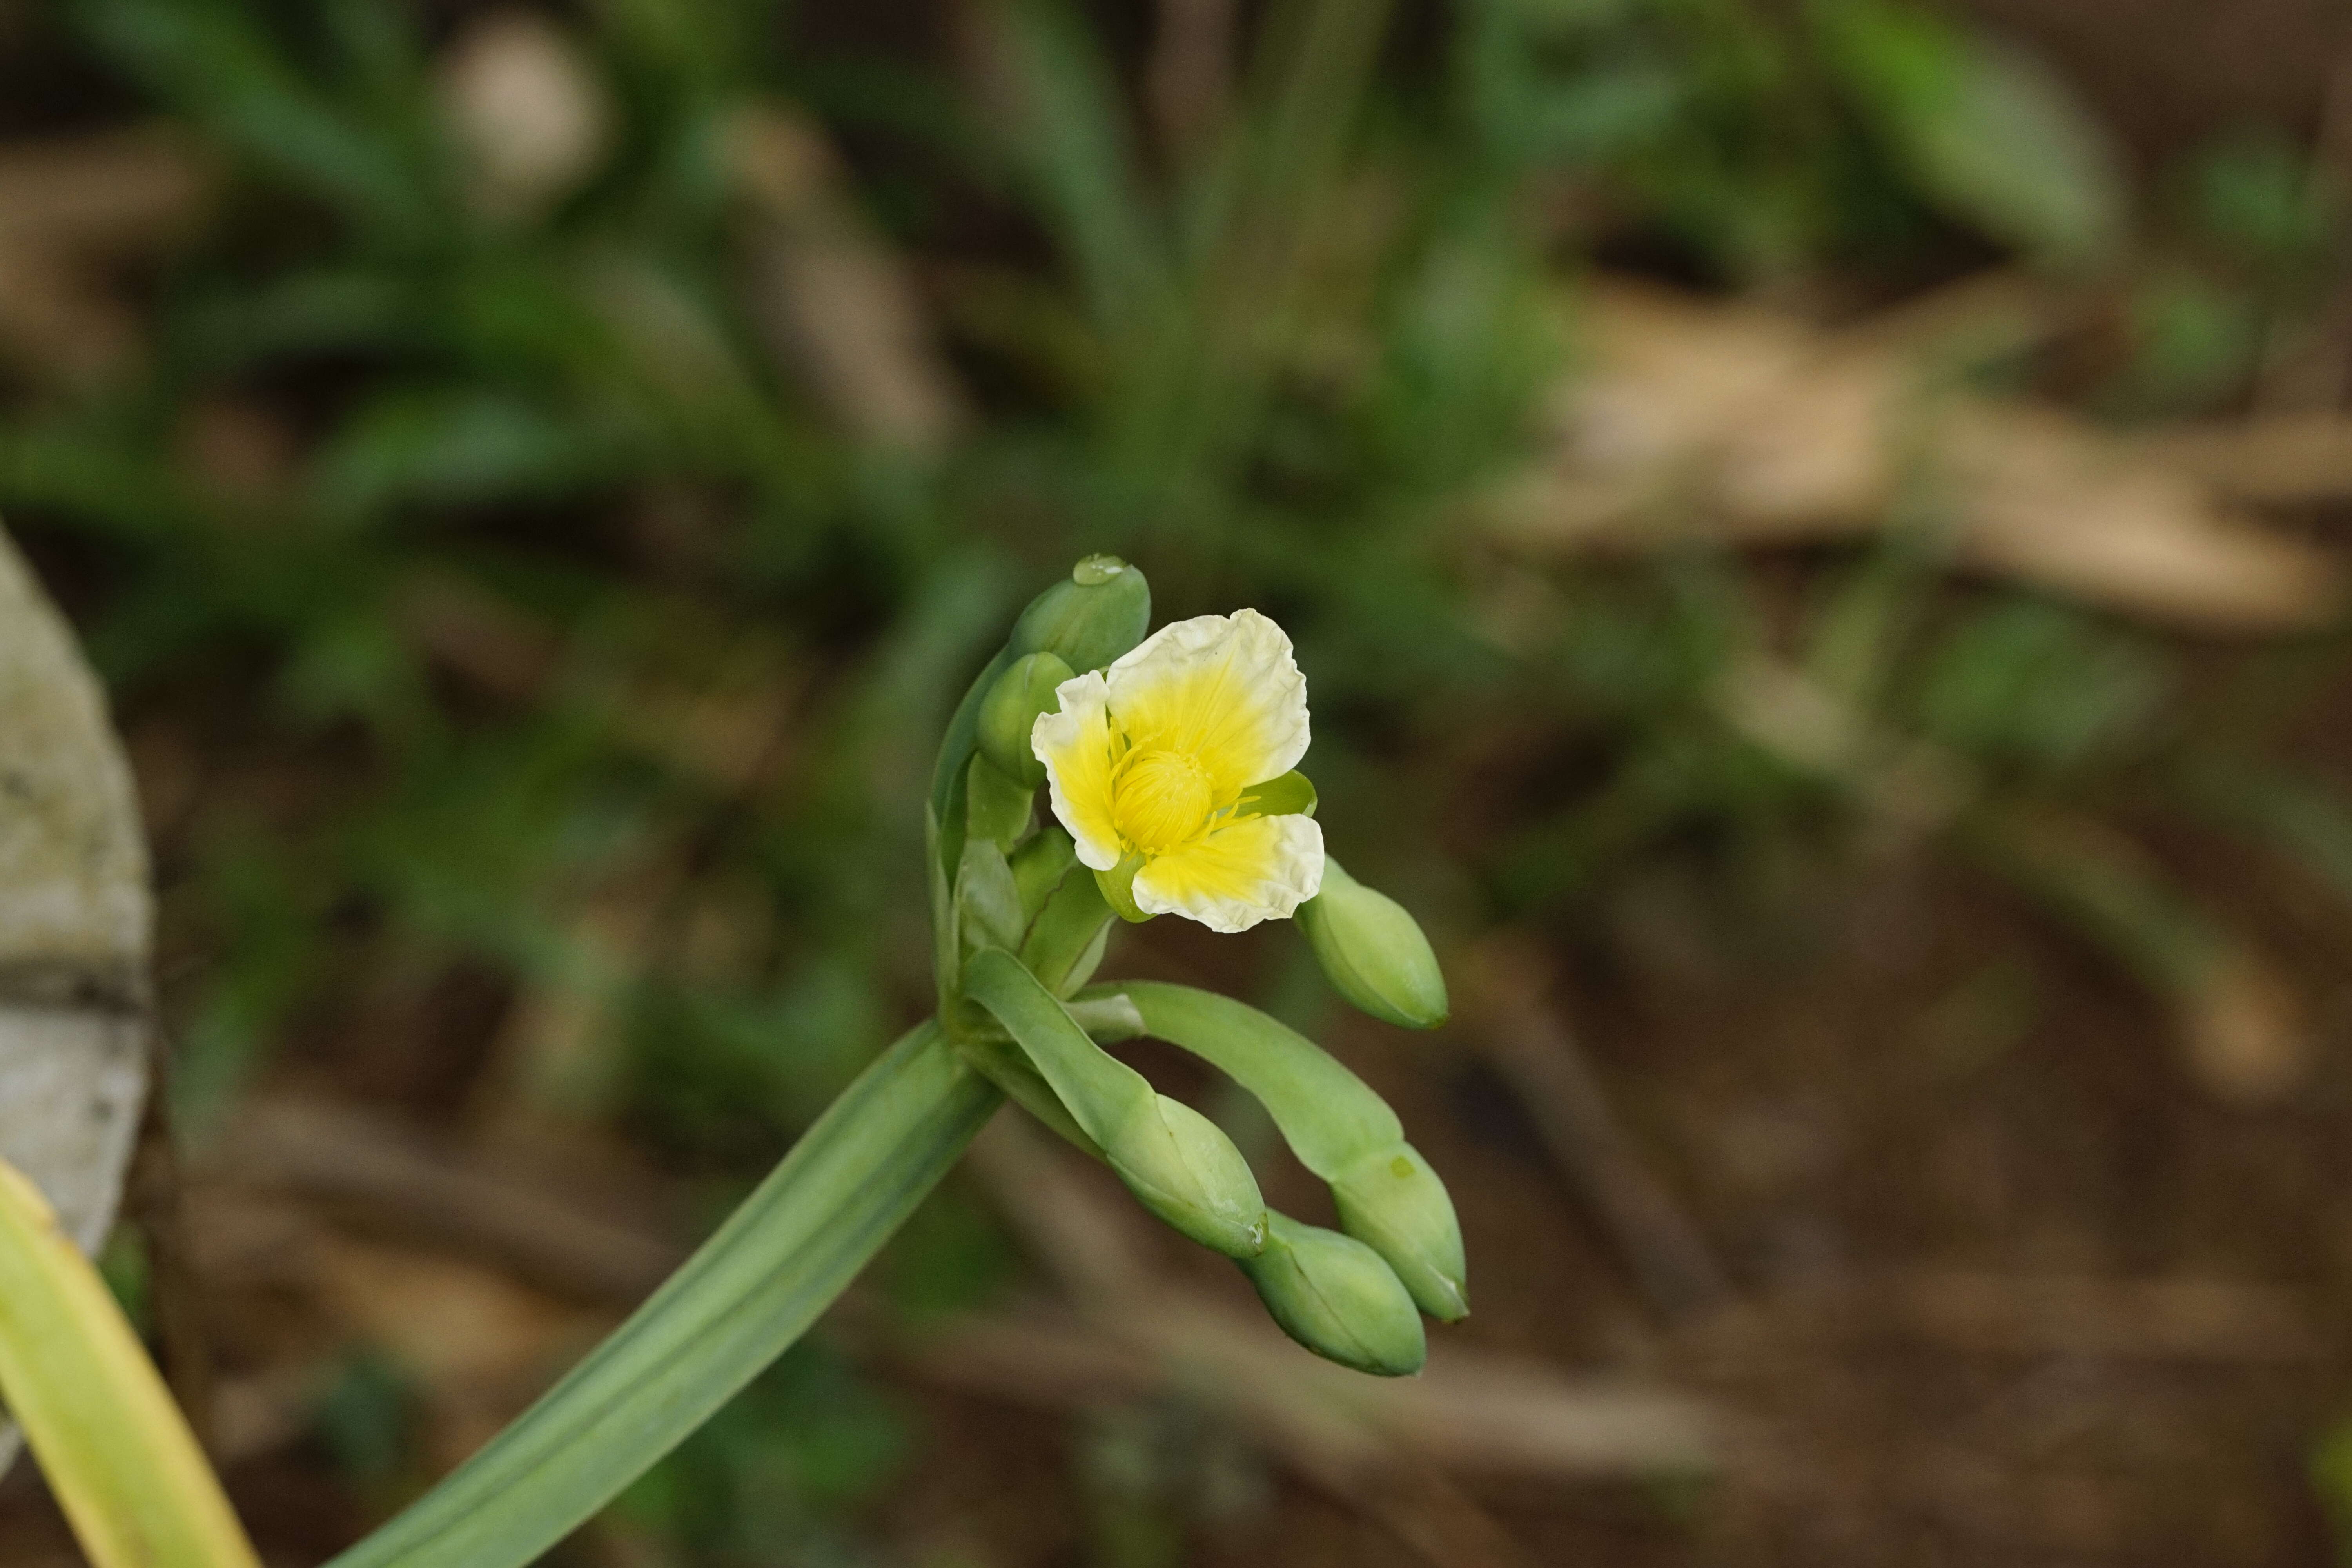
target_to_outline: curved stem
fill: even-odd
[[[689,1434],[800,1336],[845,1287],[938,1182],[1001,1102],[1000,1091],[950,1051],[936,1022],[928,1021],[900,1039],[842,1095],[728,1222],[643,1307],[524,1415],[418,1502],[331,1563],[329,1568],[519,1568],[536,1560]]]
[[[1326,1181],[1335,1180],[1365,1154],[1396,1145],[1402,1138],[1402,1127],[1391,1107],[1354,1073],[1313,1041],[1248,1005],[1218,994],[1171,983],[1122,980],[1088,988],[1081,995],[1125,994],[1140,1014],[1147,1033],[1196,1055],[1236,1081],[1264,1104],[1301,1163]]]

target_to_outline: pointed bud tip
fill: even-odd
[[[1329,1360],[1372,1375],[1402,1376],[1419,1373],[1426,1360],[1426,1338],[1412,1296],[1381,1257],[1362,1242],[1333,1231],[1302,1224],[1277,1214],[1270,1215],[1270,1234],[1264,1252],[1241,1265],[1277,1324],[1298,1343]]]
[[[1327,854],[1320,891],[1300,907],[1297,918],[1329,982],[1346,999],[1366,1014],[1405,1028],[1428,1029],[1439,1026],[1450,1017],[1450,1002],[1442,970],[1427,940],[1412,915],[1392,899],[1355,880]]]
[[[1342,1230],[1375,1250],[1395,1272],[1422,1310],[1443,1321],[1456,1321],[1467,1315],[1465,1251],[1455,1212],[1442,1180],[1416,1149],[1401,1142],[1364,1157],[1333,1181],[1332,1191]]]
[[[1267,1245],[1266,1207],[1247,1162],[1219,1127],[1181,1101],[1156,1095],[1150,1114],[1135,1117],[1106,1143],[1105,1154],[1116,1173],[1145,1206],[1172,1227],[1204,1247],[1237,1259],[1254,1258]]]

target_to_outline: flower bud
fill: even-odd
[[[1032,747],[1032,732],[1039,714],[1058,710],[1057,687],[1074,676],[1070,666],[1051,651],[1039,651],[1017,658],[990,689],[982,707],[976,740],[982,752],[997,769],[1034,791],[1045,782],[1045,769]]]
[[[1273,1214],[1264,1251],[1240,1263],[1272,1317],[1291,1338],[1318,1354],[1363,1373],[1398,1377],[1419,1372],[1425,1362],[1426,1345],[1421,1319],[1406,1289],[1379,1255],[1360,1240]]]
[[[1450,1010],[1444,980],[1430,944],[1412,917],[1397,902],[1353,879],[1327,854],[1318,895],[1299,906],[1296,916],[1331,984],[1354,1005],[1371,1016],[1408,1028],[1431,1028],[1445,1022]]]
[[[1465,1250],[1454,1211],[1444,1186],[1428,1163],[1409,1143],[1398,1142],[1358,1160],[1330,1184],[1342,1230],[1372,1247],[1387,1262],[1422,1310],[1445,1322],[1467,1317]]]
[[[1265,1246],[1267,1214],[1254,1176],[1242,1154],[1220,1129],[1185,1103],[1155,1094],[1104,1142],[1104,1154],[1113,1169],[1144,1205],[1181,1234],[1212,1249],[1239,1259],[1255,1256]]]
[[[1068,580],[1052,585],[1030,603],[1015,625],[1008,647],[1017,657],[1037,652],[1053,652],[1075,672],[1101,668],[1136,647],[1148,631],[1150,611],[1150,590],[1142,573],[1115,556],[1097,553],[1078,561]]]

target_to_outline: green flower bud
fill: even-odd
[[[1444,1184],[1424,1158],[1408,1143],[1399,1142],[1356,1161],[1330,1184],[1343,1231],[1371,1247],[1388,1263],[1422,1310],[1442,1321],[1454,1321],[1467,1316],[1465,1250],[1454,1210]]]
[[[1070,666],[1051,651],[1041,651],[1018,658],[992,686],[982,704],[977,734],[980,750],[996,768],[1033,791],[1045,783],[1045,765],[1035,755],[1030,740],[1038,715],[1058,710],[1057,686],[1074,676]]]
[[[1331,984],[1363,1013],[1408,1028],[1432,1028],[1447,1020],[1449,1004],[1444,977],[1429,942],[1412,916],[1399,903],[1353,879],[1327,853],[1321,891],[1298,908],[1297,918]]]
[[[1151,601],[1144,574],[1113,555],[1097,554],[1079,560],[1067,581],[1054,584],[1031,602],[1015,625],[1008,647],[1015,657],[1044,651],[1056,655],[1075,672],[1101,668],[1139,645],[1149,628]]]
[[[1361,1241],[1276,1214],[1269,1215],[1269,1235],[1262,1253],[1240,1263],[1276,1322],[1298,1343],[1322,1356],[1360,1372],[1397,1377],[1419,1372],[1425,1362],[1426,1345],[1421,1319],[1406,1289],[1379,1255]]]
[[[1267,1214],[1253,1173],[1240,1152],[1216,1125],[1181,1101],[1154,1094],[1102,1142],[1106,1160],[1143,1205],[1179,1232],[1212,1249],[1239,1259],[1255,1256],[1266,1243]]]

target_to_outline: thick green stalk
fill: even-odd
[[[1009,649],[1001,649],[975,679],[950,718],[935,766],[929,806],[936,827],[936,840],[930,846],[936,862],[943,875],[951,878],[959,865],[967,831],[965,796],[969,762],[974,751],[979,717],[988,691],[1013,658]]]
[[[532,1408],[425,1498],[331,1563],[329,1568],[520,1568],[535,1561],[690,1433],[802,1334],[938,1183],[1001,1101],[1000,1092],[951,1052],[934,1021],[904,1036],[844,1093],[719,1232],[642,1308]]]

